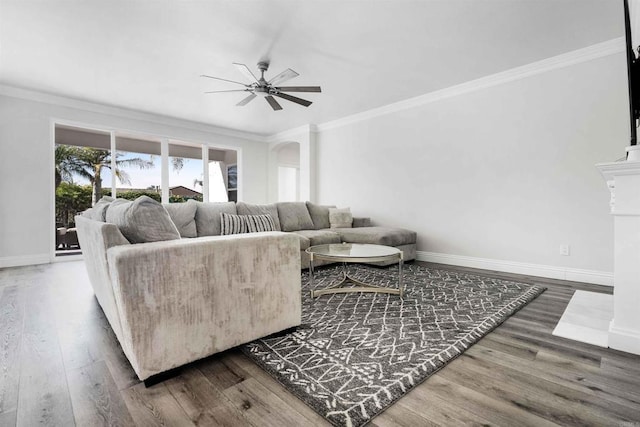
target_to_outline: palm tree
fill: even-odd
[[[104,168],[111,169],[111,152],[108,150],[84,147],[62,146],[56,146],[56,182],[58,182],[58,173],[61,179],[69,179],[74,175],[82,177],[88,180],[92,186],[92,206],[102,197],[102,180],[101,173]],[[137,158],[121,159],[124,153],[116,152],[116,168],[114,173],[121,183],[130,184],[130,180],[129,175],[121,168],[128,166],[135,166],[141,169],[148,169],[154,166],[153,161]]]
[[[57,189],[62,181],[73,183],[73,175],[82,175],[82,169],[77,166],[77,162],[75,160],[77,156],[77,147],[65,145],[56,145],[55,150],[55,188]]]
[[[174,171],[178,172],[183,168],[184,164],[184,158],[178,157],[170,157],[170,160]]]

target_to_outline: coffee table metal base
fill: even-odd
[[[350,276],[347,270],[347,262],[342,262],[343,268],[343,278],[339,281],[332,284],[323,289],[311,290],[311,297],[314,298],[327,294],[362,292],[383,293],[402,296],[403,297],[403,255],[401,251],[398,255],[399,259],[398,268],[398,289],[363,282]],[[314,255],[310,254],[309,270],[310,276],[311,286],[313,286],[315,273],[314,268]],[[358,286],[341,287],[347,284],[353,284]],[[360,259],[360,262],[365,261]],[[369,259],[367,262],[371,262]]]

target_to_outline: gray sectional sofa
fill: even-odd
[[[134,201],[103,199],[91,209],[76,217],[76,224],[86,266],[95,295],[136,374],[142,380],[238,345],[299,325],[301,321],[301,269],[309,262],[305,250],[311,245],[340,242],[385,244],[403,249],[405,260],[415,259],[416,233],[401,229],[370,226],[368,219],[354,218],[352,228],[330,229],[329,207],[306,203],[280,203],[269,205],[255,205],[243,203],[201,203],[192,201],[180,204],[162,205],[143,195]],[[270,215],[275,231],[222,235],[221,213],[244,215]]]
[[[305,249],[315,245],[335,243],[353,243],[376,244],[396,247],[403,251],[405,262],[415,260],[417,233],[405,229],[371,225],[370,219],[354,217],[350,228],[331,228],[329,209],[336,206],[320,205],[309,202],[282,202],[265,205],[250,204],[242,202],[208,203],[190,201],[185,204],[170,204],[165,206],[176,225],[194,223],[190,227],[191,233],[184,233],[179,226],[182,237],[196,237],[221,234],[220,213],[239,215],[269,215],[274,219],[275,230],[293,234],[299,239],[301,268],[308,268],[309,257]],[[177,212],[182,209],[183,215]]]
[[[308,268],[309,257],[305,251],[308,247],[321,244],[340,243],[353,243],[378,244],[396,247],[404,252],[404,262],[414,260],[416,255],[416,233],[407,229],[378,226],[371,226],[370,218],[362,218],[354,217],[352,227],[342,228],[331,228],[329,217],[329,209],[336,206],[319,205],[309,202],[282,202],[261,207],[237,202],[237,213],[243,215],[251,212],[266,211],[273,212],[275,205],[281,230],[295,234],[299,238],[301,255],[301,268]]]

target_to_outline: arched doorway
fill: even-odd
[[[277,201],[281,202],[290,201],[300,201],[300,144],[296,142],[290,142],[278,146],[276,151],[277,169]]]

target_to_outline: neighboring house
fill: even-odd
[[[169,188],[169,192],[170,196],[180,196],[189,198],[202,197],[202,193],[188,188],[183,186],[175,186]]]

